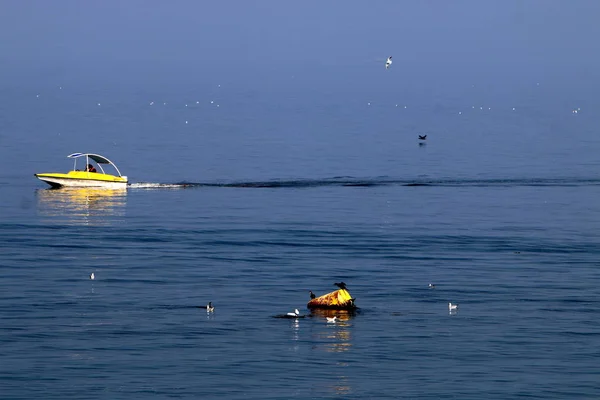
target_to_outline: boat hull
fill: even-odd
[[[67,187],[93,187],[98,188],[121,189],[127,187],[127,177],[121,177],[105,174],[81,171],[71,171],[67,174],[61,173],[48,173],[34,174],[37,178],[47,183],[54,188]]]

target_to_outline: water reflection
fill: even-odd
[[[320,321],[322,328],[318,333],[319,342],[323,342],[323,348],[326,352],[333,353],[343,353],[350,352],[353,346],[352,339],[352,320],[355,315],[355,311],[339,310],[312,310],[312,317]],[[337,361],[334,370],[341,374],[335,376],[335,382],[327,386],[328,390],[333,392],[337,395],[348,395],[352,393],[352,386],[350,381],[343,370],[350,365],[347,362]],[[335,323],[327,323],[326,317],[337,317]]]
[[[125,215],[127,193],[127,189],[74,188],[63,188],[59,189],[41,189],[37,190],[37,195],[38,211],[41,215],[48,217],[59,217],[64,218],[70,222],[75,224],[92,225],[102,225],[111,222],[105,217],[121,216]]]
[[[290,326],[292,334],[291,341],[292,339],[290,350],[295,351],[293,352],[298,352],[300,349],[299,340],[300,342],[300,323],[298,319],[292,320]]]
[[[298,319],[297,319],[293,321],[291,326],[293,334],[293,336],[292,340],[297,341],[299,340],[299,334],[300,324]]]
[[[324,320],[328,317],[336,317],[336,325],[343,324],[348,324],[351,320],[356,314],[356,311],[352,310],[328,310],[314,309],[310,311],[313,318],[320,318]]]
[[[341,395],[348,395],[352,393],[352,387],[348,378],[348,377],[341,375],[343,376],[338,376],[338,381],[333,385],[332,389],[336,394]],[[338,366],[346,366],[339,362]]]

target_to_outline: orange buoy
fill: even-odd
[[[323,309],[346,310],[353,310],[357,308],[355,304],[355,300],[346,289],[340,289],[310,300],[307,305],[307,308],[312,309]]]

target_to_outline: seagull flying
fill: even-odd
[[[386,65],[385,63],[386,70],[389,69],[389,68],[392,64],[392,56],[390,56],[387,58]]]
[[[427,135],[418,135],[419,140],[426,140]]]

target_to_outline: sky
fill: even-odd
[[[2,70],[0,84],[46,81],[146,81],[159,82],[196,81],[212,77],[244,81],[292,75],[330,74],[347,78],[346,74],[359,77],[367,70],[382,67],[387,56],[393,55],[395,69],[401,69],[409,76],[445,80],[469,78],[495,80],[520,79],[574,79],[598,81],[600,65],[596,42],[600,34],[600,2],[593,0],[518,0],[328,1],[309,1],[297,2],[268,0],[208,1],[186,0],[171,1],[115,0],[92,1],[70,0],[2,0],[0,4],[0,63]]]

